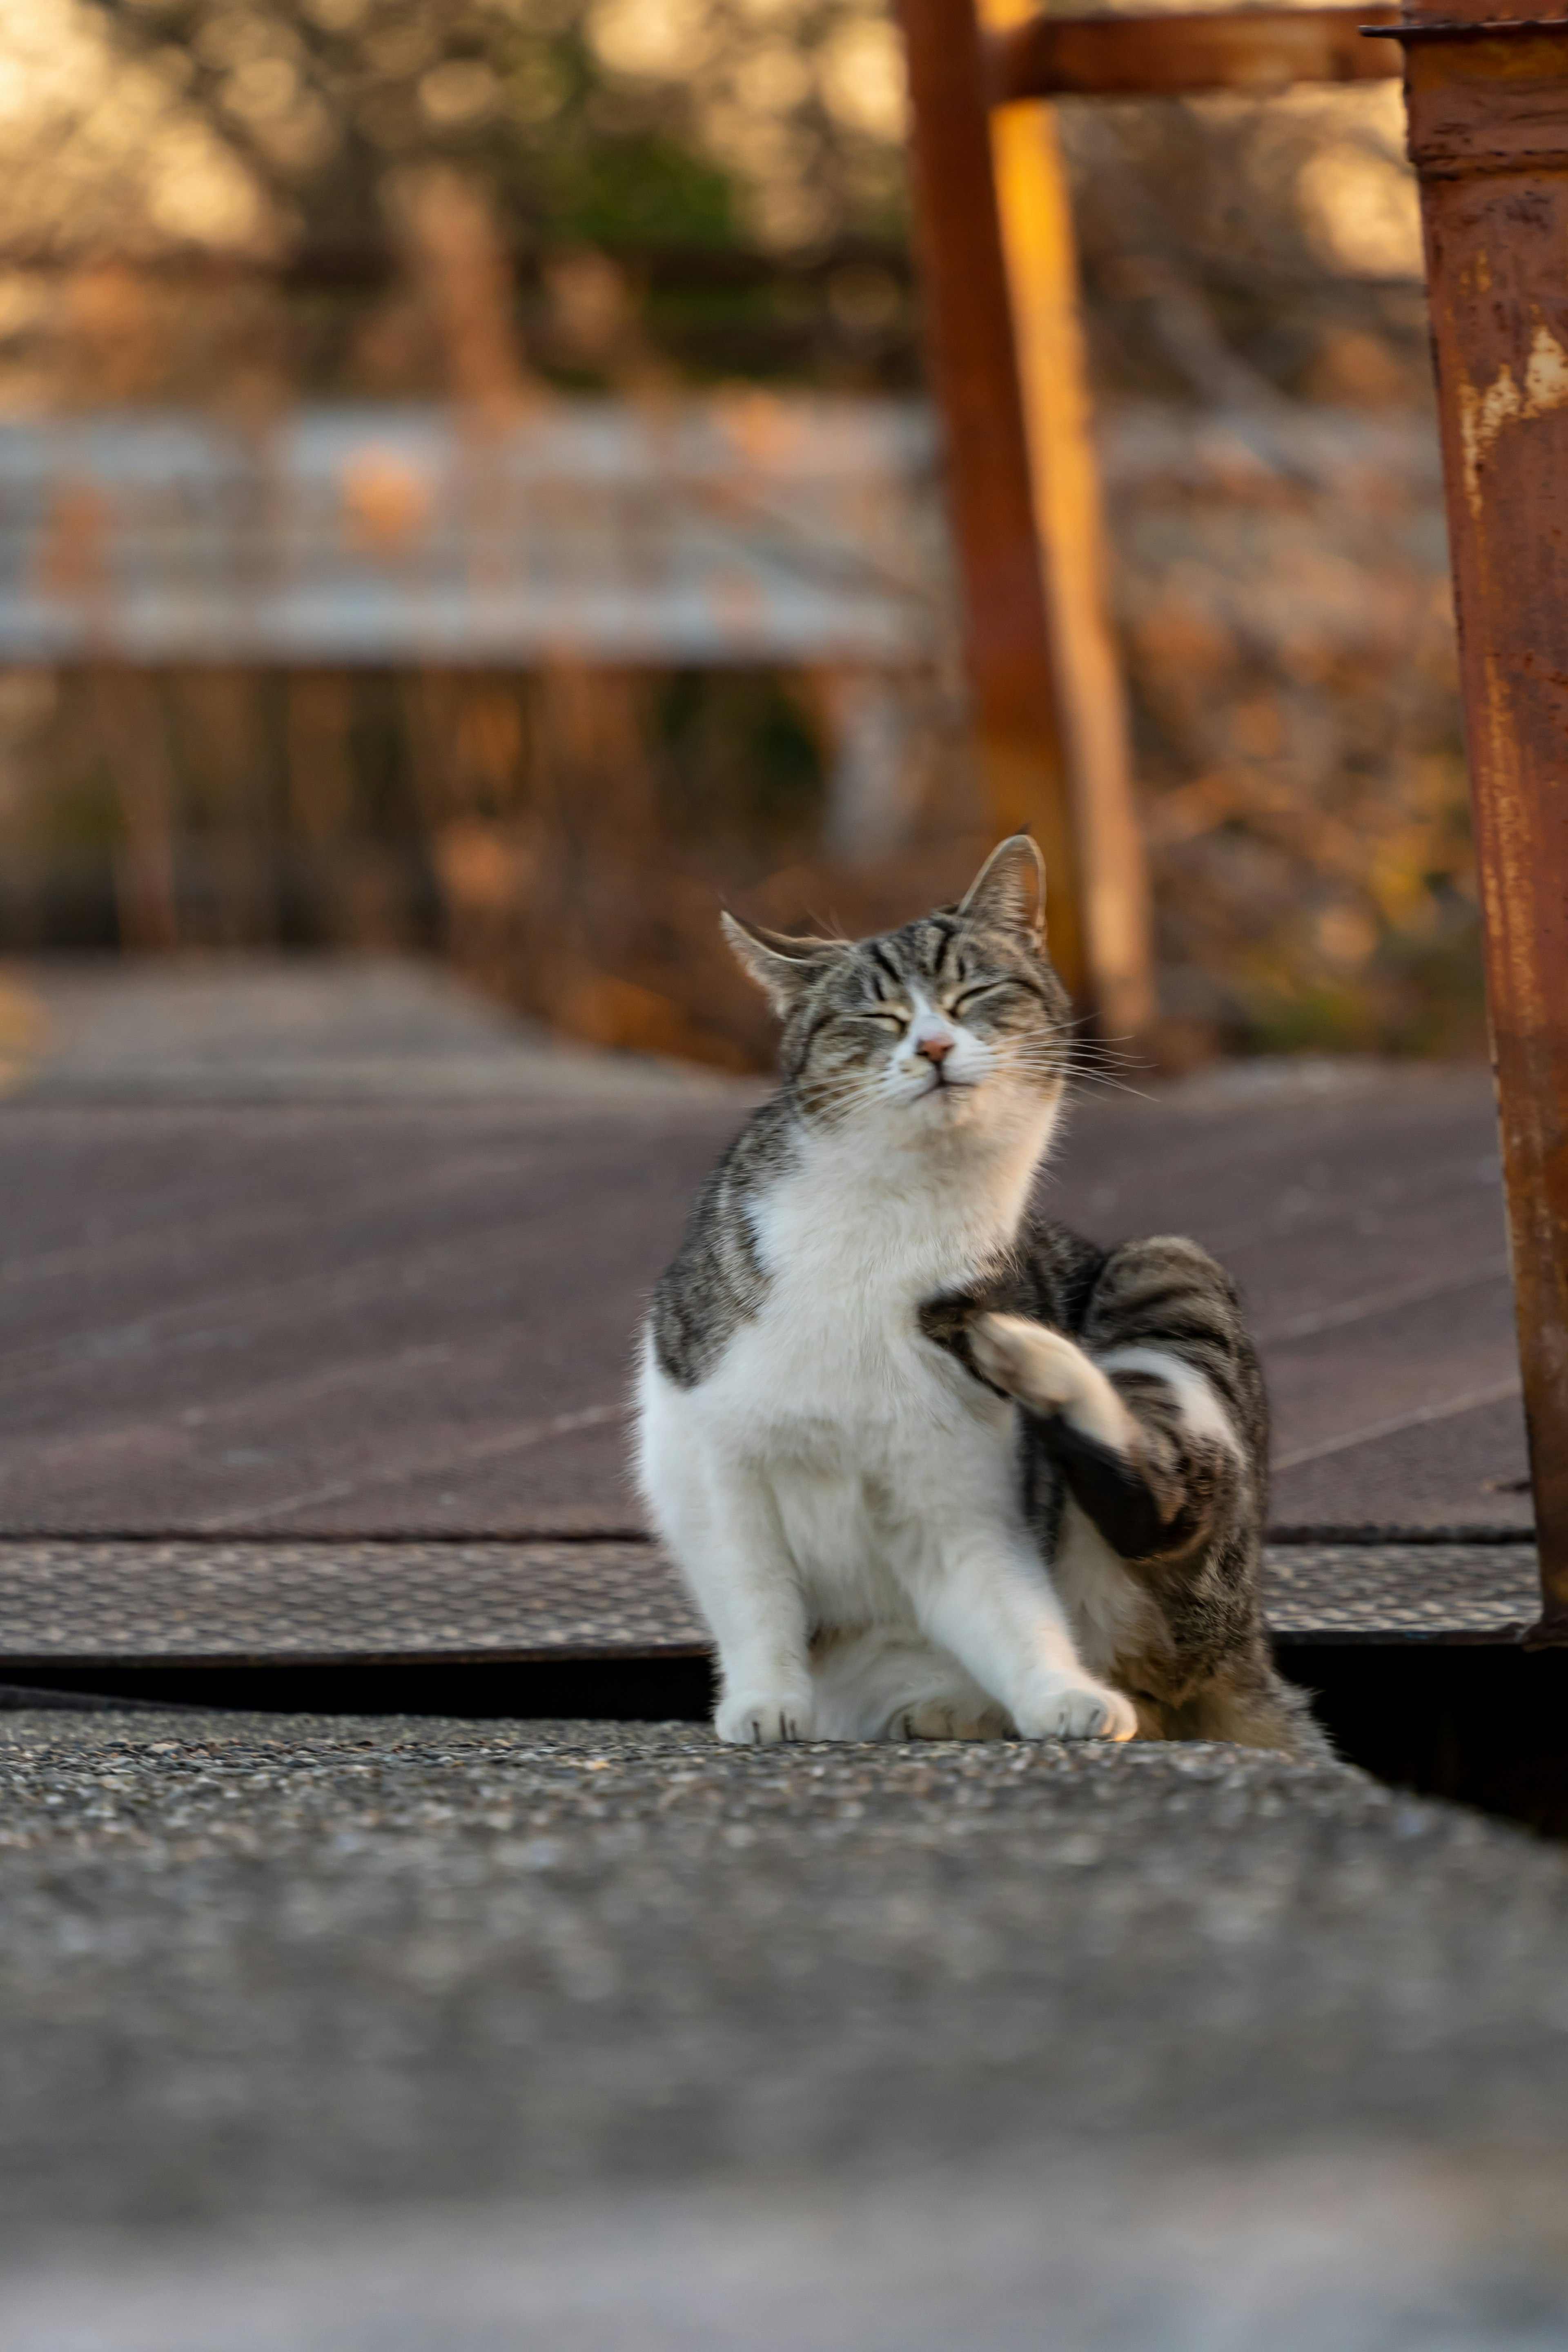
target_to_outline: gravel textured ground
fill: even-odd
[[[1389,1791],[1358,1773],[1211,1747],[936,1746],[732,1752],[691,1727],[37,1713],[1,1717],[0,2167],[13,2241],[51,2223],[141,2225],[734,2173],[867,2177],[889,2165],[1173,2139],[1233,2153],[1361,2138],[1568,2146],[1568,1854],[1473,1815]]]

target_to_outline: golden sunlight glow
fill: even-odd
[[[847,25],[832,37],[824,52],[821,69],[823,95],[832,112],[846,124],[879,139],[896,139],[902,135],[907,113],[907,90],[902,47],[895,28],[883,19],[869,17]]]
[[[186,121],[171,124],[158,140],[155,155],[149,159],[146,197],[148,213],[153,224],[168,236],[216,247],[241,247],[253,240],[262,225],[262,205],[256,186],[239,161],[199,122]]]
[[[688,72],[703,60],[711,44],[711,11],[700,0],[603,0],[591,18],[590,33],[594,47],[604,63],[616,71],[657,77]]]
[[[1345,142],[1326,144],[1308,160],[1298,181],[1298,194],[1308,229],[1327,260],[1352,275],[1377,278],[1420,278],[1423,268],[1419,204],[1414,179],[1400,163],[1362,143]]]
[[[8,0],[0,16],[0,123],[6,143],[7,169],[0,186],[0,237],[80,248],[110,242],[123,248],[174,237],[220,247],[248,245],[265,227],[264,200],[245,164],[184,100],[178,54],[132,64],[116,57],[96,15],[75,0]],[[234,112],[259,121],[286,104],[297,79],[288,58],[270,55],[237,62],[225,97]]]

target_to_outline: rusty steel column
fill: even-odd
[[[1081,919],[1090,997],[1107,1033],[1136,1040],[1151,1032],[1156,1013],[1152,903],[1146,857],[1133,793],[1131,730],[1110,607],[1110,571],[1096,455],[1070,192],[1051,106],[1037,100],[994,107],[990,120],[993,167],[1033,488],[1081,885]],[[1034,0],[978,0],[982,26],[994,43]]]
[[[1485,928],[1488,985],[1543,1600],[1533,1644],[1568,1645],[1568,21],[1541,22],[1542,0],[1502,10],[1467,0],[1415,0],[1403,19],[1411,156],[1420,178],[1469,762]],[[1548,17],[1562,19],[1563,0],[1545,0]]]
[[[986,69],[973,0],[901,0],[911,105],[911,146],[928,345],[935,392],[944,424],[947,490],[960,573],[977,755],[994,831],[1031,826],[1047,861],[1051,957],[1074,996],[1087,1003],[1090,986],[1083,940],[1081,880],[1041,559],[1035,530],[1033,484],[992,166]]]

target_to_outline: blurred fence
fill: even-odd
[[[930,482],[934,455],[930,418],[917,404],[742,394],[655,403],[545,402],[512,423],[394,406],[300,408],[250,430],[209,415],[132,412],[0,425],[0,658],[12,661],[529,664],[559,659],[669,667],[797,662],[900,667],[931,658],[941,629]]]
[[[151,410],[0,425],[0,922],[8,944],[437,946],[510,999],[584,1036],[746,1064],[767,1052],[766,1023],[713,943],[721,892],[774,921],[883,922],[945,892],[983,843],[954,688],[932,424],[919,403],[752,393],[632,401],[542,399],[505,417],[448,408],[302,406],[260,426]],[[1436,449],[1424,419],[1288,404],[1219,414],[1146,402],[1110,410],[1100,435],[1142,808],[1158,883],[1163,1053],[1185,1060],[1225,1042],[1424,1046],[1468,1042],[1479,1022],[1475,919]]]
[[[904,68],[897,29],[875,0],[770,5],[294,0],[35,0],[0,14],[8,172],[0,189],[0,948],[332,944],[438,949],[518,1003],[588,1036],[749,1062],[768,1051],[767,1020],[712,942],[721,894],[774,921],[889,921],[951,889],[985,838],[965,747],[921,383],[919,291],[906,230]],[[1418,220],[1397,89],[1389,84],[1245,99],[1063,106],[1141,800],[1155,881],[1163,1054],[1184,1059],[1220,1043],[1434,1046],[1480,1034],[1476,913],[1435,473]]]
[[[591,1037],[746,1061],[765,1048],[759,1020],[710,947],[718,891],[821,860],[896,889],[888,869],[917,834],[946,624],[930,417],[918,404],[745,394],[691,399],[527,403],[500,415],[459,408],[307,406],[243,427],[208,413],[101,413],[0,425],[0,739],[5,849],[0,917],[13,946],[115,937],[137,948],[287,940],[442,946],[511,997]],[[973,828],[936,809],[942,841]]]

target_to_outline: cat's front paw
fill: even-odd
[[[1040,1680],[1014,1712],[1019,1735],[1033,1738],[1129,1740],[1138,1728],[1135,1708],[1124,1695],[1087,1676],[1081,1678]]]
[[[1077,1402],[1084,1390],[1087,1367],[1081,1349],[1068,1337],[1022,1317],[988,1312],[975,1316],[969,1328],[969,1343],[974,1363],[984,1378],[997,1389],[1040,1411],[1058,1410]]]
[[[814,1698],[809,1689],[771,1690],[752,1687],[724,1694],[716,1709],[713,1725],[719,1738],[729,1744],[762,1746],[814,1738]]]

